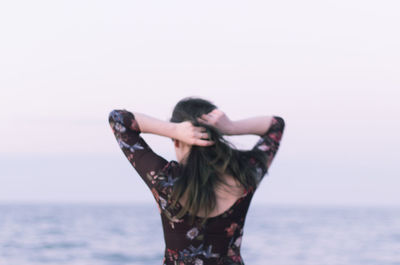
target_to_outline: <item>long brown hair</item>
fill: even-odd
[[[190,121],[193,125],[205,127],[211,140],[215,142],[214,145],[205,147],[193,145],[186,159],[185,164],[181,164],[179,168],[178,178],[174,185],[171,197],[172,202],[170,207],[173,207],[186,192],[187,196],[186,202],[182,209],[175,217],[179,219],[189,212],[192,224],[195,217],[201,209],[206,213],[202,223],[204,224],[212,211],[216,206],[216,199],[215,190],[222,185],[231,186],[221,176],[226,173],[229,174],[247,190],[256,186],[258,172],[253,167],[249,167],[248,163],[250,156],[262,165],[266,155],[262,152],[238,150],[229,142],[224,137],[215,127],[199,123],[197,118],[204,114],[206,114],[217,108],[214,104],[207,100],[199,98],[189,97],[179,101],[174,108],[170,121],[178,123],[185,121]]]

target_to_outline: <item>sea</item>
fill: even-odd
[[[161,265],[165,246],[162,233],[161,220],[156,204],[65,204],[4,204],[0,205],[0,265],[154,265]],[[400,265],[400,208],[388,207],[324,206],[262,205],[251,205],[245,223],[241,249],[243,260],[246,265]]]

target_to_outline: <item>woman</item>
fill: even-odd
[[[164,231],[165,249],[163,265],[175,264],[173,265],[193,264],[197,265],[226,264],[244,264],[240,252],[244,221],[253,195],[270,166],[278,150],[285,124],[280,116],[262,116],[233,121],[212,103],[203,99],[190,97],[181,100],[175,107],[170,122],[160,120],[141,113],[131,112],[124,109],[110,111],[109,119],[110,125],[121,149],[153,194],[160,212]],[[152,151],[139,133],[151,133],[171,138],[174,144],[177,160],[167,161]],[[252,134],[259,135],[260,139],[251,150],[237,150],[224,139],[222,135],[243,135]]]

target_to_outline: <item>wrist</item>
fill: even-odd
[[[172,138],[173,139],[177,139],[177,138],[179,131],[179,123],[173,122],[168,122],[168,128],[166,137]]]
[[[236,121],[232,121],[228,127],[227,126],[226,133],[224,134],[229,135],[237,135],[238,133],[238,123]]]

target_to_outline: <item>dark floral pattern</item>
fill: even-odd
[[[124,109],[115,109],[109,113],[109,122],[118,144],[123,153],[153,194],[162,219],[165,243],[165,251],[162,265],[184,265],[188,264],[199,265],[244,265],[240,252],[245,218],[254,192],[267,172],[278,150],[284,129],[284,121],[281,117],[273,116],[272,123],[268,130],[255,145],[252,151],[265,153],[267,158],[263,163],[256,162],[254,158],[249,158],[248,165],[254,167],[258,173],[258,182],[256,187],[245,190],[243,196],[236,201],[229,209],[217,216],[209,218],[205,225],[201,226],[201,218],[196,216],[196,224],[191,226],[188,221],[188,214],[179,220],[173,216],[183,207],[178,203],[174,207],[170,207],[172,188],[177,179],[177,170],[180,164],[175,161],[168,161],[155,153],[151,149],[140,135],[140,130],[134,114]]]

